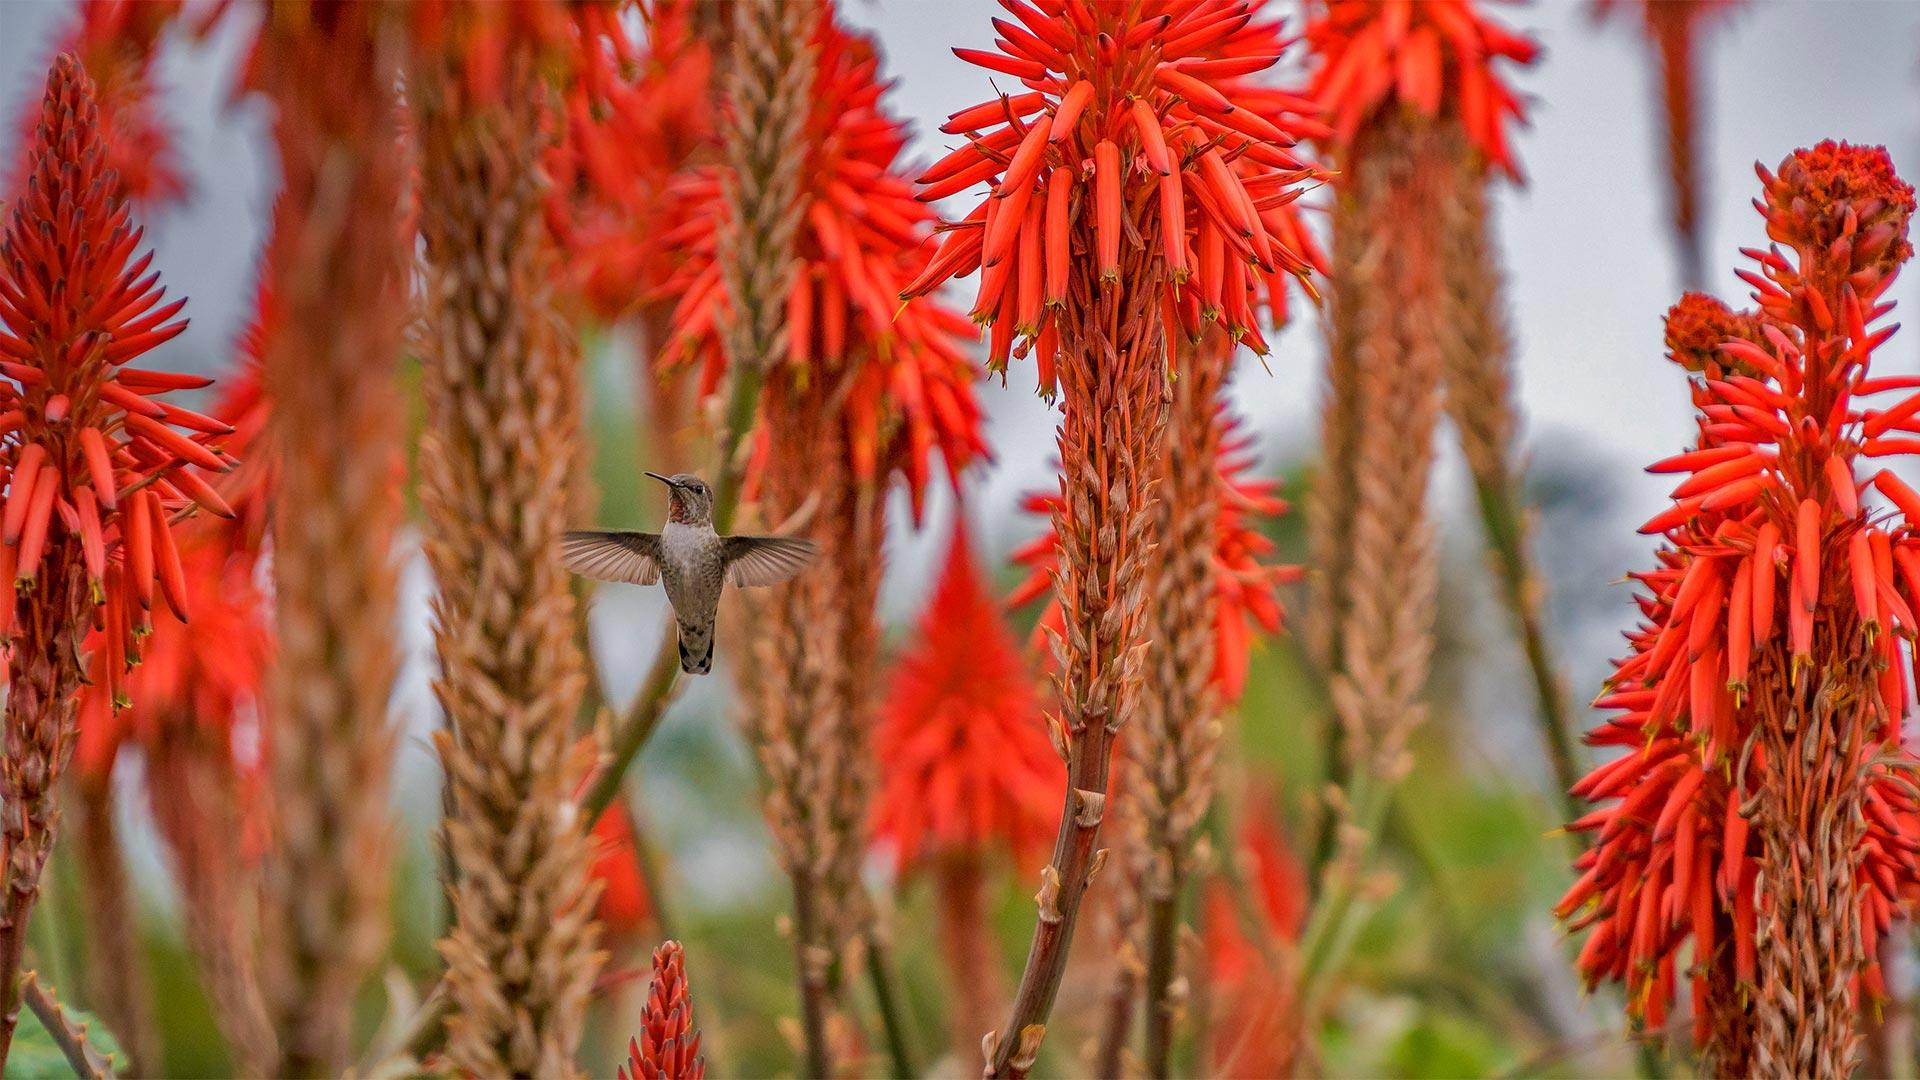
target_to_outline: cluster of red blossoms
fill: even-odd
[[[113,708],[109,655],[98,632],[92,640],[92,682],[82,691],[80,729],[74,760],[83,776],[106,776],[127,739],[147,748],[178,733],[177,725],[200,726],[214,736],[243,789],[258,779],[262,761],[260,713],[264,679],[275,650],[271,611],[259,574],[265,547],[271,479],[270,456],[259,451],[269,411],[260,384],[260,358],[265,332],[257,321],[242,336],[238,368],[224,381],[213,415],[233,428],[224,448],[247,459],[233,473],[202,478],[215,487],[232,511],[231,517],[197,519],[180,525],[176,534],[182,577],[193,613],[193,624],[156,623],[141,644],[139,662],[124,678],[122,708]],[[249,845],[263,838],[256,832],[248,837]],[[259,309],[268,307],[263,289]]]
[[[1258,520],[1284,514],[1288,507],[1275,480],[1249,475],[1255,466],[1250,437],[1235,435],[1233,421],[1228,424],[1218,452],[1214,559],[1215,621],[1216,638],[1213,683],[1223,702],[1237,701],[1244,687],[1253,632],[1277,633],[1284,624],[1284,611],[1277,594],[1278,586],[1299,580],[1304,572],[1299,566],[1266,564],[1260,560],[1273,551],[1274,543],[1258,529]],[[1057,538],[1051,529],[1014,551],[1012,561],[1028,567],[1028,577],[1008,596],[1007,605],[1016,609],[1053,592],[1053,573],[1057,558]],[[1046,654],[1045,630],[1063,631],[1063,612],[1056,601],[1047,607],[1034,631],[1033,648]],[[1037,492],[1026,496],[1022,509],[1052,519],[1061,502],[1058,493]]]
[[[917,516],[929,473],[929,455],[937,447],[952,474],[985,452],[971,390],[972,366],[963,345],[972,328],[949,310],[929,300],[900,305],[901,286],[925,265],[932,214],[913,197],[912,187],[891,171],[907,139],[904,125],[880,108],[879,58],[870,40],[839,27],[830,7],[822,6],[813,36],[815,71],[804,137],[808,158],[800,172],[803,215],[794,242],[799,264],[787,299],[787,363],[816,372],[809,377],[845,380],[843,411],[851,437],[854,472],[864,481],[896,468],[905,475]],[[704,396],[717,387],[728,363],[718,331],[729,315],[717,244],[730,216],[724,177],[718,168],[698,169],[678,182],[672,217],[686,223],[663,236],[662,248],[687,256],[665,290],[679,299],[670,324],[676,345],[668,362],[696,358],[701,364],[699,391]]]
[[[186,618],[190,594],[171,527],[173,516],[194,503],[225,517],[233,513],[199,471],[222,474],[233,464],[219,447],[233,427],[160,398],[168,391],[206,386],[208,379],[128,367],[129,362],[185,330],[184,299],[165,304],[150,252],[136,257],[144,233],[134,226],[107,157],[91,81],[71,56],[61,56],[52,72],[33,148],[34,168],[0,238],[0,432],[0,469],[8,489],[0,519],[0,559],[6,577],[22,584],[35,580],[47,553],[69,536],[79,542],[108,656],[107,676],[116,701],[124,702],[120,679],[150,618],[156,591],[179,618]],[[0,629],[9,629],[16,605],[3,605]]]
[[[1060,332],[1058,320],[1075,258],[1094,262],[1104,282],[1118,278],[1123,229],[1159,239],[1158,293],[1164,326],[1180,326],[1194,339],[1211,323],[1263,353],[1267,347],[1254,314],[1263,293],[1275,312],[1285,312],[1286,277],[1305,278],[1313,268],[1304,232],[1288,209],[1316,170],[1289,151],[1299,138],[1325,133],[1307,100],[1250,79],[1275,64],[1285,46],[1278,21],[1256,22],[1257,0],[1207,4],[1159,0],[1116,6],[1077,0],[1002,1],[1014,20],[995,19],[997,52],[956,48],[961,59],[1020,80],[1030,93],[1005,95],[953,114],[942,130],[969,140],[922,174],[920,199],[932,201],[987,182],[993,189],[970,214],[952,225],[935,258],[901,296],[920,296],[951,278],[981,270],[972,318],[991,327],[989,366],[1003,373],[1010,356],[1035,355],[1041,393],[1052,396]],[[1093,251],[1073,251],[1074,221],[1090,221]]]
[[[1523,102],[1494,71],[1495,59],[1530,64],[1538,54],[1537,45],[1482,16],[1473,0],[1323,0],[1303,33],[1318,63],[1309,91],[1330,119],[1336,142],[1349,145],[1357,132],[1384,109],[1400,105],[1431,119],[1454,111],[1475,148],[1491,163],[1516,180],[1521,176],[1507,140],[1507,120],[1524,121]]]
[[[661,0],[646,8],[646,47],[632,80],[616,80],[594,87],[576,86],[566,95],[564,132],[544,163],[554,185],[548,221],[587,302],[598,317],[611,320],[630,313],[636,302],[662,298],[680,257],[663,239],[672,201],[671,182],[700,152],[713,148],[716,117],[712,49],[694,30],[694,5],[686,0]]]
[[[1858,743],[1834,750],[1854,757],[1865,782],[1866,830],[1857,870],[1866,963],[1858,990],[1880,992],[1876,940],[1919,887],[1920,819],[1911,786],[1893,775],[1917,764],[1902,744],[1901,721],[1912,682],[1911,641],[1920,630],[1920,495],[1886,469],[1861,479],[1862,459],[1920,451],[1920,377],[1871,377],[1870,357],[1896,328],[1874,328],[1893,306],[1880,298],[1912,250],[1906,239],[1914,191],[1895,176],[1883,150],[1828,143],[1794,153],[1774,174],[1760,169],[1770,249],[1746,251],[1758,268],[1740,273],[1754,288],[1759,310],[1738,315],[1705,296],[1689,295],[1668,316],[1671,358],[1701,376],[1693,388],[1700,415],[1697,447],[1653,466],[1654,472],[1682,474],[1672,506],[1644,527],[1666,538],[1657,569],[1637,576],[1643,620],[1598,706],[1621,711],[1587,739],[1629,751],[1593,771],[1574,792],[1593,801],[1618,800],[1573,824],[1597,839],[1576,865],[1585,872],[1558,907],[1576,929],[1591,928],[1578,964],[1590,982],[1619,979],[1632,988],[1630,1009],[1653,1027],[1663,1022],[1676,987],[1675,953],[1692,937],[1696,1039],[1705,1039],[1707,968],[1727,948],[1738,982],[1754,978],[1759,838],[1750,834],[1747,802],[1768,783],[1770,764],[1754,733],[1778,716],[1755,692],[1795,683],[1865,649],[1876,659],[1877,691],[1847,702]],[[1885,408],[1864,408],[1862,399],[1897,391],[1906,395]],[[1863,498],[1869,485],[1894,504],[1891,514]]]
[[[882,789],[875,800],[872,833],[877,842],[892,849],[898,867],[909,869],[926,857],[945,852],[977,852],[999,843],[1019,854],[1031,852],[1048,836],[1058,811],[1057,777],[1060,767],[1043,733],[1042,713],[1034,678],[978,567],[962,520],[957,523],[943,570],[921,622],[915,647],[897,662],[876,736],[875,758],[886,763]]]

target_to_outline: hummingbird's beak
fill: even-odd
[[[674,480],[666,476],[656,473],[648,471],[643,474],[655,479],[672,488],[677,489],[678,485]]]

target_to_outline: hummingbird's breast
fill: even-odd
[[[724,574],[721,540],[710,526],[694,526],[669,520],[661,532],[662,583],[678,615],[683,619],[709,615],[716,608]]]

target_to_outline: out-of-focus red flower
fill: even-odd
[[[177,201],[187,194],[174,149],[174,136],[156,104],[152,68],[161,39],[181,11],[180,0],[92,0],[75,6],[76,18],[61,40],[57,53],[72,54],[93,80],[106,166],[117,175],[121,194],[147,213]],[[32,107],[21,116],[22,145],[31,145],[42,112]],[[30,162],[23,157],[11,188],[21,190]]]
[[[636,846],[637,840],[624,812],[616,806],[601,814],[591,830],[595,853],[589,875],[601,884],[597,912],[600,921],[613,936],[629,936],[641,930],[651,917],[652,909]]]
[[[716,122],[712,50],[692,25],[695,5],[691,0],[661,0],[645,7],[646,39],[633,79],[607,82],[596,96],[578,85],[566,96],[564,132],[545,160],[554,188],[548,211],[549,226],[567,257],[567,266],[596,315],[609,320],[625,315],[651,296],[661,295],[683,256],[666,243],[674,177],[715,144]]]
[[[1595,13],[1603,18],[1616,14],[1639,21],[1657,61],[1665,128],[1663,143],[1669,175],[1673,225],[1679,242],[1688,281],[1698,280],[1701,271],[1699,209],[1701,164],[1698,132],[1701,120],[1699,42],[1702,30],[1735,8],[1740,0],[1595,0]]]
[[[997,51],[955,49],[962,60],[1019,80],[1030,93],[1005,95],[953,114],[942,130],[968,141],[921,174],[919,198],[930,202],[988,182],[992,192],[951,229],[931,263],[900,295],[923,295],[951,278],[982,270],[972,318],[991,327],[989,365],[1002,372],[1011,356],[1035,355],[1042,394],[1051,397],[1061,329],[1056,320],[1075,259],[1095,261],[1103,282],[1117,279],[1124,217],[1161,252],[1153,264],[1165,328],[1181,327],[1192,339],[1210,322],[1264,354],[1267,346],[1253,313],[1263,297],[1284,312],[1285,277],[1307,278],[1318,255],[1288,209],[1317,171],[1290,151],[1298,138],[1325,133],[1305,98],[1256,84],[1252,76],[1272,66],[1285,44],[1275,22],[1255,22],[1263,4],[1247,0],[1217,6],[1160,0],[1125,6],[1049,0],[1037,6],[1009,3],[1014,20],[995,19]],[[1093,250],[1071,250],[1075,219],[1092,222]]]
[[[621,0],[489,0],[483,4],[461,0],[411,0],[398,7],[410,18],[411,46],[418,52],[443,51],[455,58],[465,80],[462,89],[475,107],[499,100],[510,48],[528,48],[559,82],[576,80],[591,100],[601,98],[621,68],[631,68],[636,61],[632,44],[620,21]]]
[[[903,870],[944,852],[978,853],[997,844],[1025,854],[1044,841],[1059,813],[1058,782],[1061,765],[1048,743],[1034,678],[977,565],[963,520],[956,523],[945,565],[920,624],[914,646],[896,664],[875,739],[875,759],[885,763],[882,788],[874,802],[872,835],[891,849]]]
[[[653,957],[653,976],[639,1034],[630,1040],[628,1064],[618,1071],[619,1080],[700,1080],[704,1075],[704,1059],[699,1056],[700,1036],[692,1021],[692,1007],[685,978],[683,952],[678,942],[668,940],[657,948]]]
[[[0,557],[10,577],[22,585],[35,580],[48,553],[76,543],[92,586],[116,700],[136,631],[147,629],[156,588],[178,618],[186,618],[190,597],[170,518],[192,503],[228,517],[233,511],[197,470],[225,473],[233,462],[220,448],[232,426],[163,400],[166,391],[209,385],[205,378],[131,368],[128,362],[185,330],[184,299],[165,304],[150,253],[136,257],[143,231],[134,225],[107,153],[90,80],[73,57],[64,55],[54,65],[32,150],[33,170],[0,238],[0,430],[0,470],[8,487],[0,530]]]
[[[1366,123],[1390,108],[1408,108],[1428,117],[1457,116],[1470,140],[1486,159],[1517,181],[1521,175],[1508,143],[1507,122],[1524,120],[1523,103],[1494,69],[1499,60],[1530,64],[1538,54],[1537,44],[1496,24],[1482,13],[1478,0],[1321,0],[1304,33],[1315,59],[1310,95],[1327,112],[1337,143],[1348,144]]]
[[[1218,457],[1217,518],[1215,540],[1216,641],[1213,680],[1223,703],[1236,702],[1244,688],[1249,652],[1255,631],[1278,632],[1284,625],[1284,613],[1276,587],[1300,579],[1304,571],[1298,566],[1265,564],[1261,561],[1275,546],[1258,528],[1257,519],[1285,514],[1289,504],[1279,497],[1279,481],[1248,474],[1253,473],[1252,437],[1236,435],[1237,422],[1229,419]],[[1008,595],[1007,605],[1015,609],[1051,593],[1057,546],[1051,529],[1014,551],[1012,560],[1029,568],[1028,577]],[[1045,629],[1061,629],[1062,613],[1056,602],[1049,605],[1035,630],[1033,645],[1036,651],[1045,652]],[[1029,513],[1052,516],[1060,499],[1056,493],[1039,492],[1028,495],[1021,506]]]
[[[1723,941],[1740,984],[1755,978],[1761,843],[1739,808],[1785,766],[1767,759],[1764,737],[1786,707],[1759,694],[1873,654],[1878,660],[1877,689],[1842,701],[1857,742],[1820,749],[1852,761],[1865,783],[1861,805],[1865,823],[1855,878],[1866,958],[1861,988],[1879,993],[1876,941],[1919,882],[1917,803],[1896,773],[1916,765],[1900,731],[1913,672],[1899,640],[1920,630],[1913,613],[1920,583],[1920,496],[1887,470],[1860,479],[1861,459],[1920,452],[1920,378],[1870,376],[1871,355],[1895,327],[1873,328],[1892,306],[1880,299],[1899,264],[1912,254],[1904,234],[1914,208],[1913,189],[1897,179],[1883,150],[1826,143],[1791,155],[1775,174],[1761,168],[1768,233],[1779,247],[1749,251],[1759,268],[1739,272],[1754,288],[1760,311],[1740,315],[1697,293],[1677,304],[1667,320],[1670,356],[1702,377],[1694,387],[1700,434],[1694,449],[1655,464],[1651,471],[1681,475],[1672,506],[1642,528],[1666,538],[1657,569],[1637,576],[1643,618],[1598,705],[1621,713],[1588,735],[1589,744],[1627,749],[1577,784],[1574,794],[1596,802],[1618,799],[1572,825],[1598,838],[1576,865],[1585,873],[1558,905],[1574,929],[1591,929],[1577,963],[1591,984],[1614,978],[1630,985],[1629,1012],[1658,1027],[1675,992],[1677,950],[1693,938],[1696,1039],[1707,1038],[1709,961]],[[1883,409],[1863,409],[1858,399],[1898,390],[1905,396]],[[1867,505],[1868,485],[1893,502],[1895,514]]]
[[[1292,1020],[1292,987],[1263,953],[1262,942],[1271,944],[1297,941],[1307,906],[1306,875],[1285,834],[1277,800],[1270,791],[1255,790],[1246,798],[1240,838],[1240,867],[1257,910],[1243,914],[1227,882],[1215,878],[1204,895],[1207,908],[1203,934],[1209,976],[1221,1008],[1220,1022],[1212,1025],[1208,1055],[1214,1076],[1255,1078],[1286,1075],[1292,1065],[1298,1032]],[[1248,914],[1261,921],[1257,939],[1246,924]]]
[[[808,157],[801,174],[802,221],[794,242],[799,264],[787,301],[787,363],[811,370],[807,377],[839,382],[856,475],[865,481],[896,469],[905,476],[917,517],[928,478],[930,452],[938,448],[952,476],[985,451],[971,389],[973,372],[962,343],[972,332],[966,322],[940,304],[923,298],[900,304],[902,285],[925,264],[931,214],[891,170],[906,139],[905,127],[879,107],[887,84],[878,80],[878,56],[869,38],[842,30],[824,4],[814,34],[816,68],[806,131]],[[684,223],[662,237],[665,248],[685,251],[687,259],[667,288],[679,298],[671,323],[676,346],[667,359],[697,358],[701,364],[700,394],[709,394],[718,386],[727,362],[718,331],[729,315],[716,244],[731,215],[721,171],[707,168],[682,179],[670,219]]]

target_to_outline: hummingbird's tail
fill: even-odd
[[[714,644],[712,626],[696,627],[682,621],[678,625],[678,644],[682,671],[691,674],[708,674],[711,669]]]

